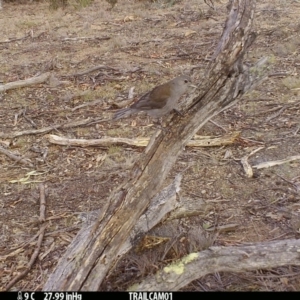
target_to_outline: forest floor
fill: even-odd
[[[183,0],[171,5],[162,1],[154,3],[129,0],[119,1],[112,11],[106,1],[95,0],[90,6],[80,9],[70,5],[64,9],[50,10],[46,2],[18,3],[4,3],[0,15],[0,81],[4,84],[49,72],[53,75],[49,82],[11,90],[0,93],[0,146],[30,160],[31,165],[19,163],[0,152],[0,290],[25,269],[36,246],[35,236],[39,229],[40,198],[39,183],[45,183],[47,228],[37,261],[27,276],[15,284],[12,290],[41,290],[63,253],[78,231],[83,220],[83,213],[102,208],[112,190],[125,180],[132,165],[144,148],[122,145],[113,145],[106,147],[91,147],[61,146],[49,142],[49,134],[76,139],[99,139],[103,137],[151,137],[156,127],[141,115],[112,122],[111,117],[121,104],[128,99],[129,90],[134,87],[135,99],[153,87],[195,67],[205,72],[221,34],[227,14],[226,1],[216,1],[214,9],[199,0]],[[148,274],[154,273],[163,265],[192,251],[198,251],[213,245],[227,246],[300,237],[300,161],[296,160],[256,171],[251,179],[246,176],[239,159],[262,147],[248,159],[250,164],[287,159],[300,153],[300,4],[296,1],[257,1],[254,29],[259,35],[245,58],[249,66],[265,55],[271,59],[270,76],[252,92],[244,96],[239,103],[214,118],[199,131],[198,135],[215,136],[241,132],[233,144],[219,147],[185,148],[168,178],[168,183],[181,171],[183,176],[180,195],[180,200],[192,202],[202,208],[191,216],[163,223],[152,230],[151,235],[169,239],[169,252],[165,254],[166,245],[161,245],[137,253],[133,252],[120,262],[102,286],[101,290],[122,290]],[[283,291],[300,290],[300,267],[287,266],[278,268],[240,273],[215,273],[196,280],[183,289],[196,291],[269,290]],[[55,127],[90,118],[86,125]],[[99,66],[96,70],[81,75],[80,72]],[[51,126],[49,130],[39,133],[34,130]],[[30,129],[32,134],[15,134]],[[192,76],[194,84],[200,79]]]

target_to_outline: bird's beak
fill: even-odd
[[[198,86],[196,86],[192,84],[188,86],[195,88],[198,88]]]

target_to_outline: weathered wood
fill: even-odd
[[[46,81],[50,78],[51,73],[45,73],[38,76],[26,79],[27,80],[22,80],[8,83],[3,85],[0,85],[0,92],[2,92],[13,89],[20,88],[33,85],[42,83]]]
[[[146,147],[149,142],[149,137],[138,137],[134,139],[114,137],[104,137],[100,139],[72,139],[55,135],[51,134],[53,135],[48,135],[48,139],[50,143],[67,146],[86,147],[94,146],[107,147],[118,144],[123,144],[138,147]],[[234,132],[224,136],[218,137],[203,136],[195,135],[192,140],[188,141],[187,146],[194,147],[205,147],[222,146],[232,144],[239,136],[241,132]]]
[[[148,207],[152,198],[159,192],[165,179],[185,145],[208,120],[220,112],[233,104],[259,80],[251,76],[251,70],[244,69],[242,62],[243,57],[253,39],[251,28],[255,7],[255,0],[234,0],[231,4],[229,15],[221,41],[207,76],[201,80],[201,84],[188,99],[189,103],[184,118],[174,115],[168,124],[168,130],[158,130],[153,136],[144,152],[132,169],[128,181],[111,194],[107,202],[107,207],[92,226],[88,228],[85,237],[78,235],[72,243],[72,251],[68,251],[59,262],[59,271],[55,270],[44,287],[44,290],[97,290],[107,273],[117,260],[116,256],[126,241],[136,222]],[[78,246],[80,240],[80,247],[74,247],[77,242]]]
[[[128,252],[134,245],[133,243],[164,219],[168,213],[178,208],[179,202],[178,204],[177,194],[180,190],[182,175],[178,174],[170,185],[165,188],[156,196],[152,200],[149,206],[143,215],[140,216],[127,239],[120,248],[118,253],[114,253],[116,257],[120,257]],[[89,232],[89,228],[93,225],[101,213],[105,212],[105,209],[89,212],[84,217],[86,220],[77,235],[77,239],[75,239],[69,247],[64,256],[68,258],[68,254],[83,246],[82,243],[86,240],[86,236]],[[53,273],[48,280],[48,285],[51,285],[52,281],[55,281],[58,274],[61,275],[65,270],[65,265],[59,264],[57,267],[55,274]]]
[[[211,247],[207,250],[195,253],[191,253],[180,260],[166,267],[154,275],[146,278],[140,283],[130,287],[129,290],[140,291],[165,291],[169,290],[176,291],[193,281],[208,274],[219,272],[244,272],[248,270],[267,269],[287,265],[300,265],[299,255],[300,249],[300,240],[291,239],[289,240],[265,242],[248,245],[231,246],[223,247]]]

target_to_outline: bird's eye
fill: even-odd
[[[186,83],[188,83],[188,80],[186,79],[183,81]]]

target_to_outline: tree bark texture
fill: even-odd
[[[244,272],[248,270],[266,269],[288,265],[300,265],[300,240],[291,239],[288,240],[265,242],[248,245],[231,246],[223,247],[211,247],[207,250],[190,254],[166,267],[154,275],[146,277],[142,282],[129,288],[130,290],[139,291],[165,291],[169,290],[176,291],[193,281],[208,274],[219,272]]]

